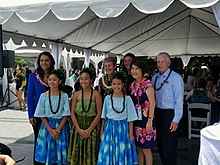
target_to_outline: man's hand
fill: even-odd
[[[170,125],[170,132],[172,132],[176,131],[178,127],[178,123],[172,121]]]

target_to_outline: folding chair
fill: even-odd
[[[191,139],[191,137],[200,137],[199,130],[200,132],[201,128],[192,127],[192,123],[193,121],[197,122],[200,121],[198,122],[203,122],[207,125],[206,126],[210,125],[211,119],[211,104],[199,103],[188,103],[188,109],[187,107],[188,111],[188,138]],[[194,111],[200,111],[202,109],[207,110],[206,117],[194,116],[192,116],[192,111],[191,113],[192,109]],[[195,133],[198,132],[198,134]]]

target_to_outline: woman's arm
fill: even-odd
[[[189,92],[188,93],[185,99],[186,100],[190,100],[191,96],[192,98],[193,93],[193,89]]]
[[[207,91],[207,95],[210,102],[216,102],[216,100],[213,96],[213,94],[209,91]]]
[[[36,73],[33,73],[29,75],[28,84],[28,91],[27,95],[28,107],[28,114],[30,121],[30,123],[34,125],[36,123],[32,122],[34,117],[35,107],[35,85],[34,81],[35,77],[34,78],[35,74]]]
[[[133,121],[129,122],[129,133],[130,141],[131,143],[134,139],[133,125]]]
[[[149,101],[150,107],[148,117],[148,121],[146,125],[147,132],[148,130],[149,132],[152,128],[152,121],[154,117],[155,104],[154,91],[153,87],[151,86],[150,86],[146,89],[146,93]]]

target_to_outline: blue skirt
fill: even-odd
[[[138,160],[136,150],[135,142],[130,143],[129,128],[128,123],[126,120],[122,120],[118,121],[110,119],[107,119],[105,123],[103,132],[101,140],[98,158],[97,165],[127,165],[138,164]]]
[[[67,151],[69,136],[69,131],[70,131],[68,122],[66,123],[60,132],[60,137],[55,140],[53,140],[51,135],[43,123],[42,123],[40,128],[38,136],[36,145],[35,160],[38,162],[44,163],[48,165],[54,164],[56,163],[59,165],[63,165],[67,164]],[[60,124],[62,119],[60,119],[48,118],[48,122],[51,128],[54,129],[58,128],[58,127]]]

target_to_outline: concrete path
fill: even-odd
[[[7,109],[5,110],[1,110],[0,113],[0,142],[9,146],[12,151],[12,156],[15,161],[19,160],[23,158],[24,158],[24,160],[20,162],[16,163],[16,165],[32,165],[33,146],[33,139],[34,139],[33,135],[33,131],[31,126],[29,123],[27,115],[27,111],[22,111]]]

